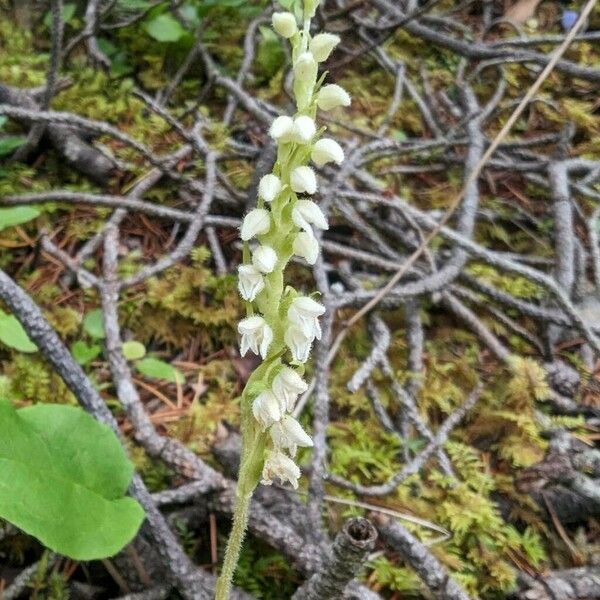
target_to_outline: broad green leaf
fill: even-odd
[[[67,23],[71,20],[75,13],[76,9],[76,3],[66,3],[63,5],[62,16],[63,22]],[[43,22],[46,27],[50,29],[52,26],[52,14],[49,10],[45,16]]]
[[[15,150],[24,144],[27,138],[24,136],[6,136],[1,138],[0,139],[0,157],[6,156],[10,154]]]
[[[84,318],[83,323],[84,330],[93,338],[98,339],[104,339],[105,335],[102,312],[101,309],[96,309],[86,314]]]
[[[98,344],[89,345],[81,340],[77,340],[71,347],[71,352],[76,361],[81,365],[85,365],[97,357],[101,352],[101,348]]]
[[[176,383],[182,383],[184,378],[180,371],[169,364],[156,358],[148,357],[136,362],[135,365],[136,369],[143,375],[159,379],[164,379]]]
[[[2,129],[7,122],[8,121],[8,117],[5,115],[0,115],[0,130]]]
[[[140,359],[144,357],[146,353],[146,348],[142,343],[135,341],[128,341],[123,344],[122,348],[124,357],[128,360],[136,360]]]
[[[161,14],[144,23],[144,29],[151,37],[160,42],[177,42],[186,32],[180,23],[174,17],[169,14]]]
[[[0,208],[0,231],[9,227],[16,226],[34,219],[39,216],[40,212],[38,209],[28,206],[15,206],[17,207],[5,208]]]
[[[30,353],[37,352],[37,347],[29,338],[27,334],[17,319],[13,316],[0,311],[0,341],[4,344],[21,352]]]
[[[114,555],[132,540],[144,519],[144,511],[134,499],[124,496],[133,473],[133,468],[114,433],[106,426],[99,423],[81,409],[62,405],[40,404],[16,411],[9,402],[0,399],[0,516],[36,538],[52,550],[77,560],[92,560]]]

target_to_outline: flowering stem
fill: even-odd
[[[232,584],[233,577],[238,561],[248,521],[248,516],[252,493],[242,493],[240,483],[237,484],[233,523],[227,544],[222,570],[217,582],[215,600],[228,600]]]
[[[243,391],[241,402],[242,457],[237,487],[232,531],[227,545],[222,572],[217,584],[216,600],[228,600],[234,573],[247,525],[251,497],[259,481],[269,486],[276,478],[297,488],[301,472],[294,460],[298,447],[312,447],[312,440],[292,414],[297,398],[309,388],[302,378],[313,342],[321,337],[320,319],[326,308],[309,295],[303,295],[285,283],[285,268],[293,255],[302,258],[310,265],[315,265],[320,247],[312,229],[328,229],[327,219],[316,203],[308,198],[317,192],[317,177],[309,162],[319,166],[332,162],[339,164],[344,160],[343,149],[333,139],[321,137],[324,128],[318,130],[315,121],[317,109],[328,110],[350,104],[350,97],[344,89],[335,85],[322,86],[324,77],[318,80],[318,63],[325,61],[340,39],[335,34],[323,33],[310,37],[310,22],[320,0],[303,0],[303,29],[299,31],[296,17],[292,12],[273,13],[273,28],[291,43],[294,78],[293,88],[297,111],[293,118],[286,115],[275,118],[268,133],[279,145],[273,172],[262,177],[259,183],[257,206],[244,217],[240,231],[243,247],[243,264],[238,267],[238,289],[246,304],[246,317],[237,326],[241,335],[240,352],[243,357],[249,349],[264,360],[250,376]]]

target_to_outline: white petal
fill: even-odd
[[[315,265],[319,252],[319,245],[317,240],[310,232],[302,231],[295,237],[293,244],[293,253],[305,259],[309,265]]]
[[[265,485],[271,485],[276,477],[284,484],[287,480],[296,490],[298,486],[298,480],[301,475],[299,467],[295,464],[293,460],[278,451],[270,451],[265,461],[262,473],[262,479],[261,483]]]
[[[256,269],[263,273],[271,273],[274,269],[277,262],[277,255],[274,249],[269,246],[263,245],[254,250],[252,257],[252,263]]]
[[[320,167],[330,162],[334,162],[339,165],[344,161],[344,152],[342,148],[335,140],[328,138],[322,138],[314,144],[311,154],[311,159],[316,165]]]
[[[292,172],[290,178],[290,184],[294,192],[299,193],[303,193],[314,194],[317,189],[317,185],[316,176],[313,170],[307,166],[298,166]]]
[[[279,401],[283,412],[292,412],[298,395],[304,393],[308,388],[306,382],[292,369],[286,366],[277,374],[273,380],[272,386],[272,390]]]
[[[286,331],[284,335],[284,340],[290,351],[294,360],[303,363],[307,361],[310,353],[312,342],[312,338],[305,335],[302,330],[295,326],[290,326]]]
[[[292,215],[294,222],[300,227],[308,231],[306,227],[301,225],[302,221],[323,230],[327,230],[329,226],[325,216],[317,204],[310,200],[299,199],[296,203]],[[296,213],[296,220],[294,217],[294,213]]]
[[[240,265],[238,268],[238,289],[243,299],[247,301],[253,301],[265,286],[262,274],[252,265]]]
[[[272,17],[272,21],[273,29],[281,36],[285,38],[291,38],[298,30],[296,19],[292,13],[288,12],[275,12]]]
[[[349,94],[341,86],[334,84],[329,84],[320,89],[317,96],[317,104],[320,109],[328,111],[340,106],[346,107],[351,105],[351,99]]]
[[[292,141],[301,144],[306,144],[311,141],[316,133],[316,126],[314,121],[310,116],[301,115],[294,120],[293,130],[291,136]]]
[[[334,49],[340,41],[340,37],[336,35],[328,33],[320,33],[313,38],[310,43],[309,48],[310,51],[318,62],[322,62],[327,60]]]
[[[273,333],[271,329],[267,324],[265,326],[263,333],[262,341],[260,343],[260,354],[263,359],[266,359],[269,347],[273,339]]]
[[[274,394],[269,391],[265,391],[255,398],[252,404],[252,409],[255,419],[260,423],[263,428],[263,430],[269,427],[274,423],[280,420],[281,416],[281,412],[279,404]]]
[[[281,420],[273,425],[270,430],[271,438],[276,449],[289,450],[290,454],[294,456],[298,446],[305,447],[313,447],[312,440],[297,421],[292,417],[288,415],[284,415]]]
[[[281,180],[273,174],[267,174],[261,178],[258,188],[258,196],[268,203],[272,202],[280,192],[282,188]]]
[[[293,119],[289,116],[284,115],[276,118],[271,125],[269,131],[269,135],[277,141],[288,142],[293,130]]]
[[[264,234],[268,232],[270,228],[270,217],[269,212],[265,209],[256,208],[249,212],[245,217],[242,223],[240,233],[242,241],[247,241],[256,236]]]

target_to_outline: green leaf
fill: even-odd
[[[184,380],[182,373],[168,363],[152,357],[148,357],[136,362],[135,365],[136,369],[142,374],[146,376],[169,381],[176,383],[182,383]]]
[[[129,341],[122,344],[124,345],[122,347],[124,357],[128,360],[136,360],[140,359],[144,357],[146,353],[146,348],[142,343],[135,341]]]
[[[143,521],[144,511],[134,499],[124,496],[134,471],[114,433],[106,426],[99,423],[81,409],[63,405],[39,404],[16,411],[8,401],[0,400],[0,516],[39,540],[52,550],[76,560],[93,560],[117,554],[133,537]]]
[[[64,3],[62,13],[62,18],[64,23],[68,23],[73,17],[75,13],[76,9],[76,3]],[[51,11],[48,11],[45,16],[43,22],[46,27],[50,29],[52,28],[52,15]]]
[[[83,327],[87,334],[96,339],[104,339],[105,335],[102,312],[101,309],[96,309],[86,314],[83,321]]]
[[[144,29],[151,37],[160,42],[177,42],[186,32],[182,26],[174,17],[169,14],[161,14],[144,23]]]
[[[5,115],[0,115],[0,130],[2,129],[7,122],[8,121],[8,117]]]
[[[101,352],[101,347],[95,344],[88,346],[84,341],[78,340],[71,347],[71,352],[76,361],[81,365],[85,365],[97,357]]]
[[[9,155],[15,150],[24,144],[27,138],[24,136],[7,136],[0,138],[0,157]]]
[[[16,226],[34,219],[39,216],[40,212],[38,209],[28,206],[16,206],[18,207],[4,208],[0,208],[0,231],[9,227]]]
[[[18,320],[12,315],[0,311],[0,341],[6,345],[21,352],[30,353],[37,352],[37,347],[30,339]]]

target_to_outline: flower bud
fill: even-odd
[[[281,416],[282,416],[279,403],[274,394],[270,391],[265,391],[255,398],[252,404],[252,411],[255,418],[261,425],[264,430],[269,427],[274,423],[280,420]]]
[[[295,237],[293,244],[293,252],[298,256],[304,258],[309,265],[315,265],[319,252],[319,245],[317,240],[310,232],[302,231]]]
[[[295,119],[291,136],[292,141],[301,144],[306,144],[311,141],[316,133],[316,126],[314,121],[311,117],[302,115]]]
[[[267,174],[261,178],[258,188],[258,196],[268,203],[272,202],[279,194],[282,188],[282,184],[279,178],[273,174]]]
[[[268,349],[273,339],[273,332],[263,317],[255,315],[239,321],[238,328],[238,332],[241,334],[240,351],[241,356],[244,356],[249,350],[265,359],[267,355]]]
[[[310,43],[309,48],[310,51],[318,62],[323,62],[327,60],[334,49],[340,41],[340,37],[336,35],[328,33],[320,33],[313,38]]]
[[[290,184],[293,191],[297,193],[303,193],[314,194],[317,189],[317,185],[316,176],[312,168],[305,166],[298,166],[292,172],[290,178]]]
[[[294,74],[297,80],[307,83],[312,82],[316,79],[317,71],[318,67],[314,57],[311,52],[303,52],[299,56],[294,64]]]
[[[272,440],[276,449],[286,449],[290,451],[291,456],[295,456],[298,446],[305,447],[312,447],[313,443],[311,438],[304,430],[300,424],[292,417],[288,415],[284,415],[281,420],[273,425],[270,430]]]
[[[316,10],[320,3],[320,0],[304,0],[304,18],[311,18],[315,16]]]
[[[238,268],[238,289],[242,298],[247,301],[253,301],[256,297],[265,287],[264,278],[258,269],[252,265],[240,265]]]
[[[272,17],[272,22],[273,28],[278,34],[284,38],[291,38],[298,30],[296,19],[292,13],[288,12],[275,12]]]
[[[330,162],[334,162],[339,165],[344,161],[344,152],[341,146],[335,141],[329,138],[322,138],[315,143],[312,149],[311,156],[312,161],[319,167],[320,167]]]
[[[284,335],[284,340],[291,353],[294,360],[304,364],[308,360],[313,340],[311,337],[307,337],[301,329],[292,325],[286,331]]]
[[[310,200],[305,200],[301,199],[296,202],[292,212],[292,219],[295,224],[302,229],[312,234],[311,224],[322,230],[327,230],[329,226],[325,216],[317,204]]]
[[[292,485],[294,489],[298,489],[298,480],[301,475],[300,469],[294,462],[294,461],[278,450],[274,450],[269,452],[265,461],[262,473],[262,478],[261,483],[264,485],[271,485],[274,479],[278,478],[282,484],[287,481]]]
[[[258,247],[253,253],[252,260],[253,266],[259,271],[263,273],[271,273],[274,269],[277,262],[277,255],[274,249],[269,246],[264,245]]]
[[[341,86],[334,84],[328,84],[320,89],[317,96],[317,104],[320,109],[328,111],[340,106],[346,107],[351,105],[351,101],[350,95]]]
[[[293,119],[289,116],[286,115],[275,118],[269,130],[269,134],[273,139],[284,143],[289,141],[293,130]]]
[[[270,228],[270,217],[269,212],[265,209],[260,209],[256,208],[249,212],[245,217],[242,223],[240,233],[242,241],[247,241],[256,236],[264,234],[268,232]]]

